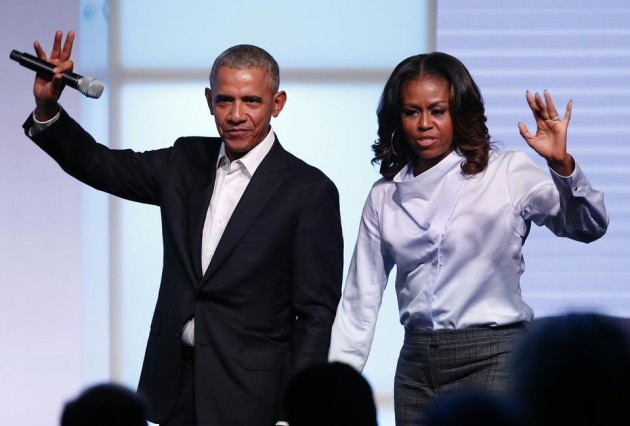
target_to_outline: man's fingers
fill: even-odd
[[[34,47],[36,54],[38,58],[43,60],[47,60],[46,54],[38,40],[34,42]]]
[[[61,42],[63,34],[62,31],[57,30],[54,37],[53,47],[51,51],[50,57],[51,61],[53,59],[58,59],[60,55],[61,51]]]
[[[67,60],[71,55],[75,34],[73,31],[69,31],[67,35],[64,44],[63,48],[60,55],[59,59],[63,61]]]

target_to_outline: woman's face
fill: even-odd
[[[417,175],[429,169],[446,157],[454,149],[453,140],[453,125],[449,108],[450,88],[446,80],[433,76],[424,76],[405,82],[401,88],[401,99],[402,103],[401,116],[401,126],[406,141],[416,155],[414,174]]]

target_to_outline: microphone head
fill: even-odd
[[[89,77],[82,77],[77,81],[76,88],[82,93],[87,96],[91,98],[99,98],[103,92],[104,88],[104,84],[99,81]]]

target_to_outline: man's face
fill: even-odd
[[[213,89],[206,89],[206,97],[210,111],[214,118],[219,133],[224,143],[227,157],[232,161],[243,156],[263,140],[269,131],[271,117],[277,117],[282,109],[286,101],[286,94],[282,91],[274,93],[269,84],[264,71],[260,68],[240,69],[221,67],[218,71]]]

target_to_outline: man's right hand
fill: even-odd
[[[58,101],[64,88],[61,77],[63,72],[71,72],[73,69],[73,63],[70,59],[75,35],[73,31],[68,32],[62,49],[63,31],[57,31],[55,35],[53,47],[49,58],[47,56],[38,40],[34,42],[35,51],[38,57],[55,65],[54,72],[55,74],[52,81],[38,74],[36,75],[33,90],[36,104],[35,115],[38,121],[47,121],[54,117],[59,111]]]

